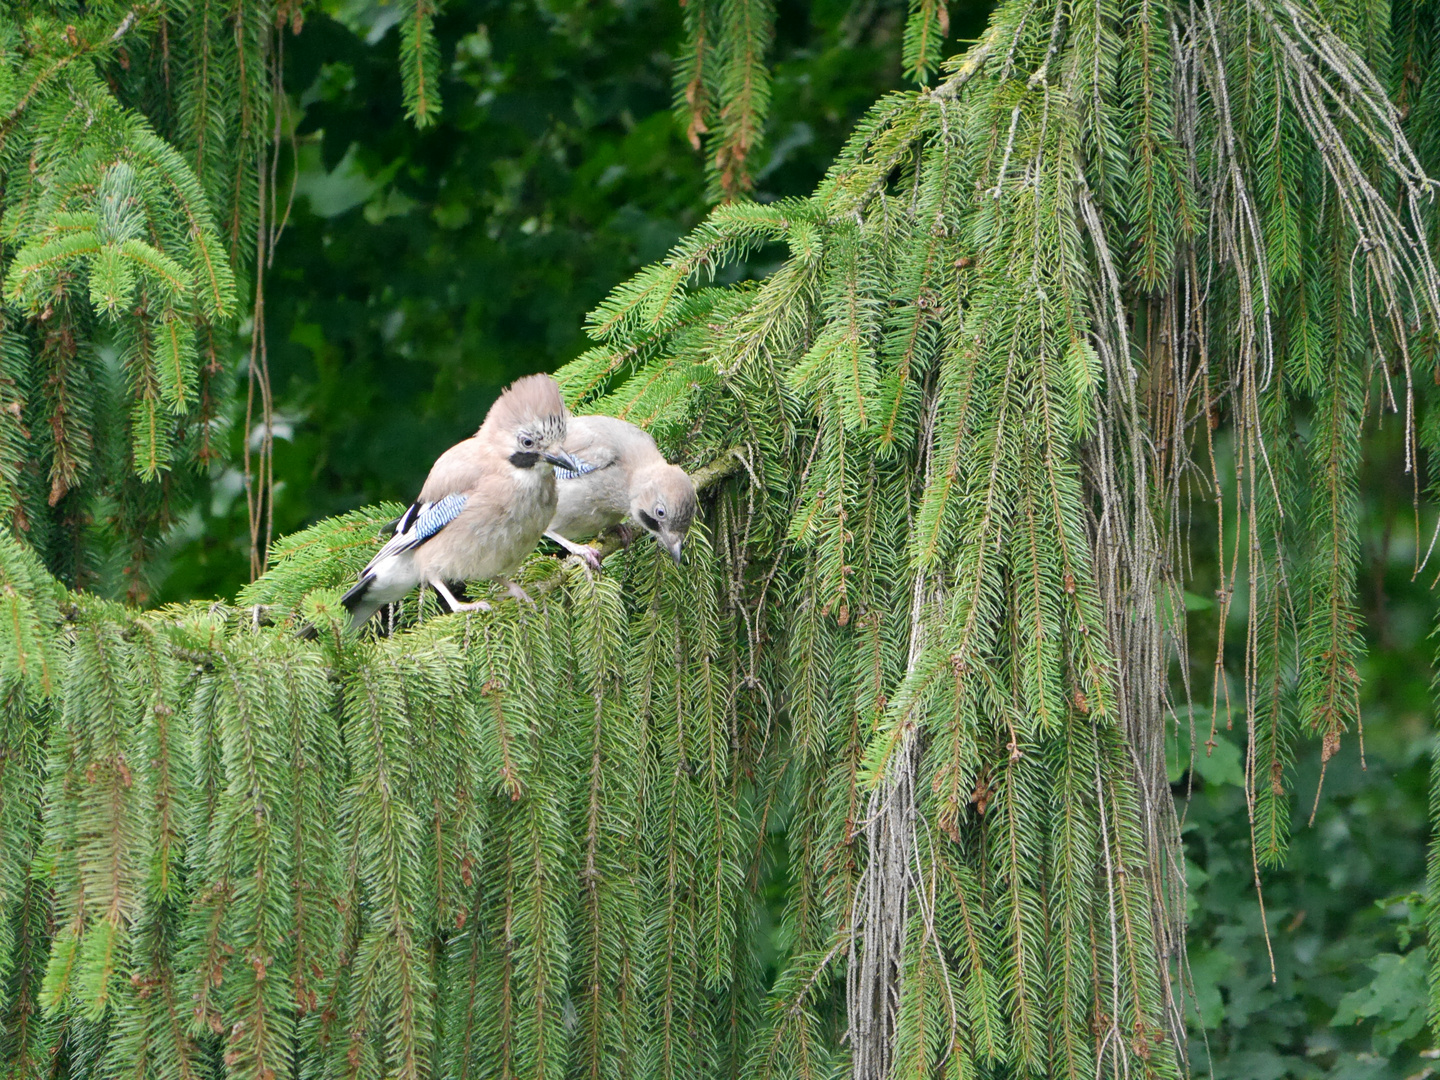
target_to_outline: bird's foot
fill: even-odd
[[[451,613],[479,611],[491,611],[490,605],[482,600],[471,602],[460,602],[443,582],[435,579],[431,584],[444,601]]]
[[[614,536],[618,539],[623,548],[627,549],[636,538],[638,534],[638,530],[633,526],[628,523],[622,523],[613,527],[612,532]]]
[[[515,583],[510,581],[505,581],[504,583],[508,593],[518,601],[524,603],[533,605],[534,601],[522,587]]]
[[[572,555],[580,558],[593,571],[599,571],[601,560],[599,554],[593,546],[576,542],[554,532],[547,532],[545,536],[555,542]]]

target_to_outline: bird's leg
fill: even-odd
[[[452,613],[451,602],[445,598],[447,597],[436,592],[436,606],[443,615]],[[465,584],[461,582],[447,582],[447,588],[454,594],[464,595]],[[423,590],[428,587],[433,589],[433,584],[428,580],[422,583],[422,608],[423,606]]]
[[[510,595],[518,601],[528,604],[533,604],[533,600],[522,587],[512,581],[501,579]]]
[[[545,536],[553,541],[572,554],[580,558],[593,570],[599,570],[601,562],[599,555],[595,548],[590,545],[577,543],[555,532],[546,532]]]
[[[464,603],[457,600],[443,581],[434,578],[430,583],[450,607],[451,612],[490,611],[490,605],[484,601],[479,601]]]
[[[622,548],[627,549],[637,536],[637,530],[626,521],[609,528],[605,533],[620,542]]]

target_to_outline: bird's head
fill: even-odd
[[[689,476],[678,465],[662,464],[648,471],[634,488],[631,505],[631,515],[670,553],[677,564],[682,562],[684,540],[696,513],[697,499],[694,486]]]
[[[505,390],[492,406],[479,434],[508,457],[511,466],[517,469],[548,468],[551,464],[578,471],[579,463],[563,449],[568,414],[557,384],[549,375],[535,374],[518,379]]]

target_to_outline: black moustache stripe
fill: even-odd
[[[518,451],[511,454],[509,460],[512,465],[517,468],[528,469],[534,467],[540,458],[540,454],[533,452],[522,452]]]
[[[658,521],[645,511],[639,511],[638,517],[643,526],[648,530],[652,532],[658,532],[660,528]]]

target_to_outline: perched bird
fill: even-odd
[[[489,610],[485,602],[460,603],[446,583],[495,578],[519,599],[529,600],[521,588],[508,580],[540,538],[557,505],[554,465],[577,472],[582,465],[562,449],[568,418],[557,384],[547,374],[525,376],[509,386],[492,406],[476,435],[448,449],[434,464],[418,498],[395,524],[394,533],[361,573],[359,580],[341,599],[357,629],[382,607],[398,600],[423,583],[432,585],[453,611]]]
[[[596,535],[631,518],[645,528],[680,564],[684,539],[694,517],[697,503],[694,485],[683,469],[667,462],[648,433],[630,423],[608,416],[570,417],[563,449],[578,461],[576,466],[556,468],[558,504],[545,535],[597,568],[600,561],[594,548],[574,541]]]

